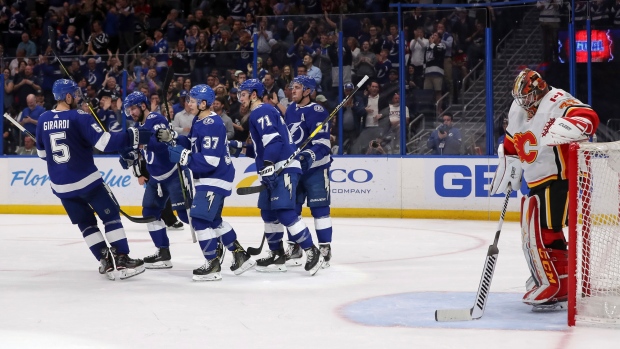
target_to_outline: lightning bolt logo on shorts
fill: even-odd
[[[289,174],[285,174],[284,177],[284,184],[285,188],[287,188],[289,192],[291,200],[292,198],[292,184],[290,179],[290,175]]]
[[[212,192],[207,192],[206,197],[209,202],[209,205],[208,210],[210,210],[214,199],[214,193]]]

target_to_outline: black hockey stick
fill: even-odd
[[[472,308],[458,309],[440,309],[435,311],[435,318],[437,322],[450,321],[467,321],[480,319],[483,315],[489,294],[494,271],[497,261],[499,250],[497,246],[507,207],[512,190],[510,187],[506,194],[503,207],[500,216],[494,242],[488,249],[483,271],[476,296],[476,300]]]
[[[184,206],[187,211],[188,221],[189,219],[189,211],[191,207],[191,202],[193,198],[191,190],[189,189],[192,184],[190,180],[184,173],[179,164],[177,164],[177,171],[181,187],[183,197],[184,201]],[[170,129],[172,129],[172,116],[169,109],[167,94],[168,96],[169,87],[172,81],[174,74],[174,70],[172,66],[169,66],[163,84],[163,101],[166,114],[165,116],[168,120]],[[189,226],[191,233],[193,243],[197,242],[196,234],[190,222]]]
[[[252,247],[248,247],[246,250],[247,253],[253,256],[258,255],[262,252],[263,246],[266,239],[266,235],[264,234],[263,233],[263,238],[261,243],[259,247],[256,248]]]
[[[122,214],[129,220],[136,223],[147,223],[155,221],[155,217],[150,216],[144,217],[133,217],[125,213],[121,208],[110,189],[107,183],[103,182],[104,185],[110,196],[119,209],[120,213]],[[32,138],[36,144],[36,138],[28,131],[7,113],[5,113],[4,116],[7,119],[17,127],[22,132]]]
[[[314,131],[310,134],[304,143],[300,146],[297,149],[284,163],[276,172],[276,176],[292,163],[295,158],[312,140],[316,135],[331,119],[337,115],[339,111],[355,94],[364,84],[369,78],[368,76],[364,76],[352,92],[352,93],[345,97],[341,102],[328,116],[321,124],[316,127]],[[237,195],[245,195],[252,194],[260,192],[266,188],[263,184],[259,184],[261,185],[255,186],[237,188]]]

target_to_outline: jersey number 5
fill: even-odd
[[[63,132],[49,133],[51,147],[54,161],[59,164],[68,162],[70,158],[70,153],[68,145],[62,143],[58,143],[58,141],[66,139],[66,135],[65,131],[61,131]]]

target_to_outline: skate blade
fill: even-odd
[[[322,269],[326,269],[330,267],[331,266],[329,261],[324,261],[322,266],[321,267]]]
[[[150,263],[145,263],[144,265],[146,269],[168,269],[173,267],[171,261],[158,261],[160,262]]]
[[[285,262],[285,265],[288,266],[294,267],[297,266],[301,266],[302,264],[301,258],[298,258],[294,259],[290,259]]]
[[[285,264],[281,264],[277,265],[273,264],[265,267],[256,265],[255,270],[261,272],[286,272],[287,268]]]
[[[114,271],[109,271],[104,273],[107,279],[111,281],[115,281],[116,278],[113,272]]]
[[[122,280],[130,278],[138,275],[144,273],[146,269],[145,269],[144,265],[143,265],[133,269],[126,268],[126,269],[119,270],[120,274],[120,279]]]
[[[321,269],[324,262],[324,257],[321,255],[318,262],[314,267],[309,270],[310,275],[312,276],[314,275]]]
[[[193,275],[192,279],[195,281],[201,282],[202,281],[218,281],[222,279],[220,271],[216,273],[205,275]]]
[[[549,312],[562,311],[567,309],[568,307],[568,302],[564,301],[563,301],[551,304],[541,304],[533,305],[532,308],[532,312],[540,313]]]
[[[177,227],[170,226],[165,229],[168,231],[180,231],[184,230],[184,226],[180,227],[177,228]]]
[[[233,271],[233,272],[235,275],[239,275],[250,269],[256,265],[256,261],[254,259],[250,258],[239,268]]]

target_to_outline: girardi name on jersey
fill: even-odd
[[[66,120],[58,119],[59,120],[55,120],[45,121],[43,124],[43,128],[46,132],[48,130],[59,129],[65,129],[69,128],[70,122],[70,120]]]

